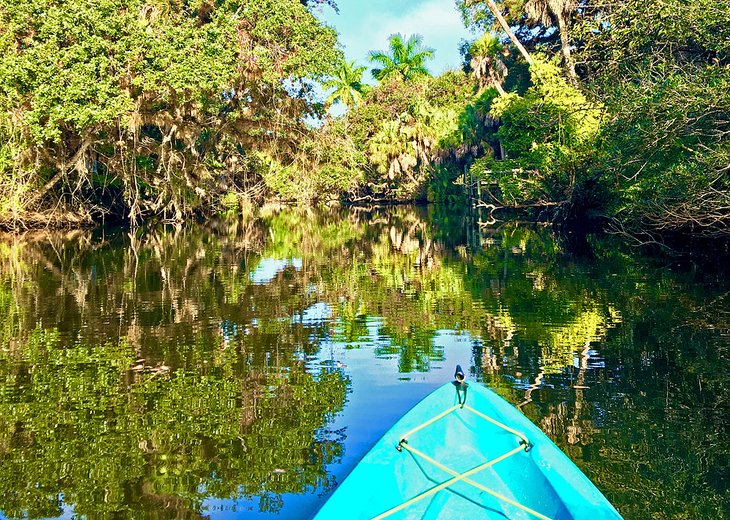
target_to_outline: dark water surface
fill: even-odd
[[[571,457],[627,518],[730,518],[729,434],[730,285],[722,274],[642,257],[612,237],[584,241],[558,236],[549,229],[501,223],[476,238],[460,217],[448,216],[440,209],[394,208],[369,212],[264,211],[257,219],[147,228],[131,234],[124,230],[32,235],[0,241],[0,518],[310,518],[366,451],[393,422],[434,388],[450,379],[457,363],[518,406]]]

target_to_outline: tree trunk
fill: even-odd
[[[528,64],[532,64],[532,59],[527,51],[519,41],[502,15],[500,10],[494,0],[485,0],[490,10],[498,21],[510,39],[515,45],[523,56]],[[473,0],[470,4],[476,3]]]
[[[60,164],[57,164],[57,173],[38,191],[29,198],[25,203],[25,207],[33,206],[36,202],[40,201],[60,180],[76,168],[77,163],[81,160],[89,147],[93,142],[93,137],[86,137],[82,142],[79,148],[73,156],[67,163],[65,159],[61,159]],[[70,162],[71,167],[67,167]]]
[[[506,93],[498,79],[492,71],[490,71],[490,78],[491,82],[494,87],[498,92],[500,96],[504,96],[507,94]]]
[[[566,69],[573,84],[577,87],[578,77],[575,70],[575,63],[571,54],[570,47],[570,41],[567,24],[561,13],[557,13],[556,16],[558,23],[562,52],[564,59]]]

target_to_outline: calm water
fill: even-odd
[[[366,451],[395,420],[433,389],[450,379],[457,362],[520,408],[574,460],[627,518],[730,518],[729,409],[730,284],[722,276],[644,258],[614,239],[570,240],[544,228],[501,223],[476,237],[463,218],[439,214],[439,209],[396,208],[372,212],[265,211],[257,219],[149,228],[131,234],[123,230],[36,235],[0,241],[0,518],[310,518]]]

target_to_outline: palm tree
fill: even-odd
[[[343,61],[335,75],[322,83],[323,88],[328,89],[334,89],[325,102],[331,104],[338,102],[343,103],[346,107],[351,108],[356,106],[361,103],[368,86],[362,82],[362,75],[366,68],[365,66],[356,66],[355,61]]]
[[[479,81],[481,90],[488,85],[493,86],[501,96],[507,95],[504,90],[502,84],[508,72],[507,68],[500,56],[501,54],[502,46],[494,35],[487,33],[473,43],[469,49],[469,53],[471,56],[470,66],[474,77]]]
[[[554,16],[558,26],[565,66],[572,82],[577,83],[577,75],[575,69],[575,64],[570,49],[569,26],[568,26],[571,14],[575,7],[575,0],[528,0],[525,6],[525,10],[528,16],[528,22],[532,23],[539,22],[544,26],[548,27],[552,25],[552,17]]]
[[[422,35],[412,35],[406,41],[401,34],[394,34],[389,37],[390,54],[382,51],[370,51],[369,56],[370,61],[380,64],[381,68],[374,68],[370,71],[379,82],[395,76],[407,81],[418,76],[431,76],[425,65],[426,60],[432,58],[434,53],[433,49],[422,47]]]

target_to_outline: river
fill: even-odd
[[[0,240],[0,518],[311,518],[337,485],[395,420],[436,387],[452,379],[455,364],[463,365],[472,381],[488,385],[527,414],[586,474],[626,518],[730,518],[729,434],[730,283],[724,270],[677,264],[670,259],[645,257],[616,237],[561,235],[546,227],[499,222],[478,232],[443,207],[321,211],[266,208],[255,218],[126,229],[34,233]]]

